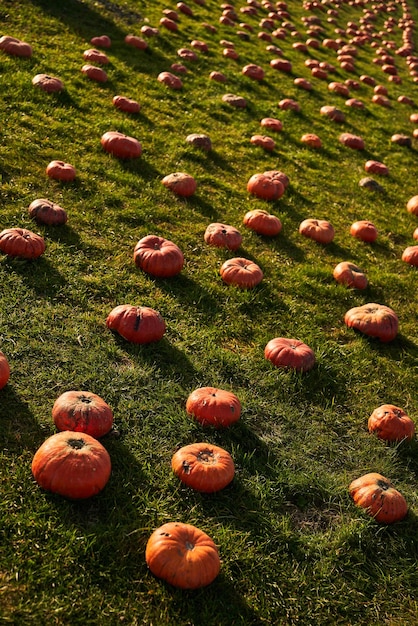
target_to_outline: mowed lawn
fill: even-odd
[[[418,10],[412,1],[242,2],[138,0],[4,0],[0,5],[1,34],[29,44],[23,57],[0,48],[0,276],[0,348],[10,367],[10,378],[0,391],[0,623],[18,625],[336,625],[401,626],[417,622],[418,449],[415,436],[388,442],[369,432],[368,419],[376,408],[390,403],[418,421],[417,268],[402,258],[405,249],[416,245],[417,211],[406,205],[417,194],[418,62],[416,22]],[[57,432],[51,411],[57,398],[69,390],[97,393],[113,411],[113,428],[99,439],[112,461],[110,478],[97,495],[76,500],[42,488],[31,473],[32,459],[42,443]],[[196,589],[178,589],[149,570],[144,556],[153,530],[171,521],[193,525],[214,540],[220,557],[220,572],[210,584]],[[185,445],[203,442],[229,452],[236,468],[233,480],[220,491],[205,494],[182,483],[170,467],[173,454]],[[406,500],[407,514],[393,523],[383,523],[355,504],[348,490],[351,482],[370,472],[386,477]],[[157,310],[166,326],[158,342],[130,342],[106,324],[110,312],[124,304]],[[241,407],[239,419],[221,427],[202,423],[185,408],[190,394],[203,386],[234,393]],[[185,258],[180,271],[169,277],[155,276],[134,263],[134,246],[149,234],[175,242]],[[374,326],[373,337],[344,323],[348,310],[368,304],[388,307],[399,324],[392,337]],[[266,358],[265,347],[275,337],[301,342],[312,351],[308,369],[277,365]],[[2,230],[27,229],[44,239],[45,252],[33,260],[9,254],[2,247]],[[224,263],[236,257],[258,265],[263,279],[251,288],[226,283],[219,272]],[[253,175],[274,171],[289,180],[270,201],[256,195],[246,186]],[[48,199],[66,211],[67,222],[53,226],[34,220],[28,208],[35,199]],[[100,139],[112,130],[140,142],[140,155],[122,158],[106,150]],[[237,248],[211,246],[203,235],[213,223],[234,227],[242,237]],[[247,213],[259,208],[280,220],[280,232],[271,236],[258,233],[243,222]],[[341,261],[355,264],[368,282],[359,289],[337,282],[332,272]],[[328,243],[317,242],[298,230],[307,218],[330,222],[334,235]],[[181,172],[195,179],[196,191],[184,198],[162,184],[163,177]],[[75,167],[75,180],[63,181],[47,176],[46,167],[55,159]],[[100,82],[81,71],[92,48],[108,57],[92,63],[107,74]],[[378,233],[374,241],[363,241],[349,232],[353,222],[370,220]],[[62,80],[63,89],[49,94],[31,81],[41,73]],[[125,112],[113,104],[117,94],[138,102],[139,112]],[[176,90],[161,81],[161,72],[172,72],[181,82]],[[343,133],[360,139],[356,150],[343,143]],[[205,135],[206,149],[186,139],[192,134]],[[320,148],[301,141],[306,133],[318,136]],[[280,121],[274,130],[260,124],[265,117]],[[110,48],[90,40],[103,35],[110,37]],[[274,143],[263,148],[255,135],[268,136]],[[368,160],[384,165],[376,172],[366,170]],[[249,75],[249,64],[263,70],[257,79]],[[74,477],[68,469],[63,481],[72,488]]]

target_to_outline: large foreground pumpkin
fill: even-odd
[[[38,484],[44,489],[71,499],[86,499],[100,492],[108,482],[111,471],[111,463],[109,454],[102,444],[88,434],[69,431],[64,431],[51,436],[42,444],[33,457],[32,466],[32,473]]]
[[[152,533],[147,543],[145,555],[146,563],[153,574],[174,586],[183,589],[195,589],[209,585],[216,577],[220,570],[220,560],[217,548],[212,539],[204,532],[192,525],[178,522],[169,522],[158,528]]]
[[[165,278],[171,277],[176,275],[182,270],[184,263],[184,256],[180,248],[172,241],[156,235],[147,235],[138,241],[135,247],[133,256],[135,264],[145,272],[156,277]]]
[[[368,428],[369,432],[374,433],[381,439],[388,441],[399,441],[412,439],[415,429],[414,423],[410,417],[401,408],[391,404],[384,404],[374,410],[370,416],[368,422]]]
[[[344,320],[347,326],[355,329],[368,336],[378,338],[383,342],[390,342],[395,338],[398,332],[398,318],[395,312],[389,307],[375,303],[369,303],[364,305],[351,308],[345,315]]]

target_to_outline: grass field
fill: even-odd
[[[0,229],[23,227],[44,236],[46,253],[32,261],[1,255],[0,348],[10,362],[10,381],[0,392],[0,623],[18,625],[293,625],[403,625],[417,623],[418,449],[416,441],[387,444],[367,431],[368,416],[381,404],[394,404],[418,420],[417,272],[401,259],[404,248],[413,245],[417,218],[406,210],[406,202],[417,193],[417,145],[409,115],[418,110],[418,87],[405,57],[395,53],[401,45],[406,12],[416,22],[418,8],[409,2],[323,2],[310,10],[298,0],[287,1],[288,16],[275,17],[275,29],[284,23],[285,37],[279,40],[259,24],[272,11],[265,2],[253,15],[240,11],[247,3],[232,2],[238,18],[230,25],[221,23],[221,2],[190,0],[191,17],[176,8],[176,2],[129,0],[3,0],[0,7],[1,32],[30,43],[34,52],[28,59],[0,52]],[[50,413],[57,396],[70,389],[96,392],[114,411],[114,429],[101,440],[112,458],[112,476],[101,494],[75,502],[40,489],[30,472],[33,455],[45,439],[56,432]],[[193,524],[210,535],[220,550],[221,572],[211,585],[193,592],[175,589],[149,572],[143,553],[152,530],[171,520]],[[205,495],[183,486],[171,470],[171,457],[180,446],[201,441],[221,446],[232,454],[236,470],[233,482],[220,492]],[[368,472],[382,473],[405,496],[410,510],[403,521],[382,526],[351,501],[349,482]],[[236,393],[243,407],[239,421],[223,430],[202,426],[184,410],[189,393],[204,385]],[[161,313],[168,330],[159,343],[131,344],[106,327],[106,317],[119,304],[152,307]],[[185,264],[179,276],[156,279],[137,268],[132,255],[137,241],[150,233],[173,240],[184,252]],[[399,334],[388,344],[361,334],[343,324],[345,312],[368,302],[392,307],[399,319]],[[264,346],[274,337],[296,338],[315,352],[315,367],[304,373],[274,367],[264,356]],[[223,262],[238,255],[259,264],[265,277],[257,287],[247,290],[224,284],[218,272]],[[286,173],[291,183],[281,198],[269,203],[247,193],[247,181],[253,174],[275,169]],[[92,36],[109,35],[107,83],[91,81],[80,71]],[[187,62],[181,91],[171,90],[156,79],[180,59],[177,52],[197,39],[207,42],[208,51]],[[327,38],[349,44],[369,8],[369,40],[357,46],[354,71],[342,70],[335,51],[321,44]],[[108,130],[118,130],[142,142],[141,158],[121,160],[102,150],[100,138]],[[48,198],[66,209],[69,222],[60,226],[39,225],[29,217],[28,206],[36,198]],[[203,234],[212,222],[234,225],[244,237],[238,252],[206,245]],[[282,230],[277,237],[262,237],[242,224],[246,211],[264,208],[281,219]],[[364,290],[353,290],[335,282],[332,269],[341,261],[352,261],[366,272],[370,285]],[[298,224],[310,217],[329,220],[335,228],[335,240],[324,246],[300,235]],[[184,200],[160,184],[170,172],[187,172],[197,180],[196,194]],[[282,120],[272,153],[250,143],[265,116]],[[372,176],[382,187],[376,192],[359,186],[367,159],[385,162],[389,176]],[[44,169],[53,158],[73,164],[78,172],[73,183],[48,179]],[[350,95],[364,102],[363,110],[346,106],[344,97],[328,90],[329,81],[358,80]],[[361,218],[373,221],[379,232],[374,244],[350,236],[350,225]],[[31,84],[39,72],[60,77],[64,91],[48,95]],[[319,17],[318,48],[298,51],[291,44],[308,39],[307,16]],[[390,107],[372,103],[373,88],[358,79],[367,74],[388,89]],[[143,24],[159,28],[143,51],[124,42],[127,33],[140,36]],[[393,56],[400,82],[395,84],[373,59],[385,53]],[[111,104],[116,93],[139,101],[139,114],[124,113]],[[190,132],[209,135],[213,149],[206,153],[185,142]],[[306,58],[333,65],[326,81],[312,77]],[[351,150],[338,141],[342,131],[362,136],[365,150]],[[172,32],[159,23],[166,8],[178,10],[178,31]],[[336,105],[346,116],[341,125],[319,113],[323,105]],[[266,77],[258,82],[241,73],[249,62],[263,67]],[[221,100],[226,92],[246,98],[247,106],[239,110]],[[290,75],[269,65],[279,54],[293,63]],[[308,131],[321,137],[322,149],[308,148],[300,139]],[[283,97],[298,101],[300,112],[278,108]],[[411,137],[410,148],[390,141],[395,132]],[[310,79],[312,92],[295,86],[295,77]],[[225,85],[209,79],[212,70],[225,73]],[[224,47],[233,44],[239,59],[224,57]],[[411,106],[397,101],[403,94],[417,103]]]

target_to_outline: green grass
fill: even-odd
[[[411,107],[396,102],[401,93],[418,101],[418,92],[403,57],[394,55],[402,83],[395,86],[372,60],[376,53],[369,44],[360,48],[354,76],[339,69],[334,52],[322,47],[308,55],[337,66],[330,81],[370,74],[390,89],[391,109],[371,104],[372,88],[363,84],[350,94],[365,101],[365,110],[348,109],[342,97],[327,91],[327,81],[314,80],[310,94],[293,86],[295,76],[311,77],[303,54],[292,49],[293,37],[273,41],[294,64],[291,76],[270,68],[266,42],[258,39],[259,21],[268,11],[238,18],[255,28],[247,42],[239,38],[236,27],[219,25],[220,3],[210,0],[203,6],[190,2],[195,17],[181,15],[177,34],[162,29],[143,52],[124,44],[126,33],[138,34],[143,23],[157,26],[166,2],[49,0],[4,0],[0,8],[3,32],[29,42],[35,51],[29,60],[1,54],[0,228],[24,227],[44,235],[47,252],[33,263],[1,256],[0,347],[11,365],[11,377],[0,398],[1,479],[0,484],[0,621],[5,624],[132,625],[388,624],[398,626],[415,622],[417,611],[417,443],[387,445],[367,433],[367,416],[383,402],[398,405],[417,421],[417,273],[400,259],[404,248],[412,244],[416,219],[406,211],[406,201],[416,193],[417,149],[397,146],[389,140],[396,131],[412,135]],[[50,412],[56,397],[71,388],[96,392],[114,409],[115,431],[102,440],[112,459],[112,477],[103,492],[88,501],[75,502],[41,491],[31,475],[31,459],[42,442],[55,431]],[[194,524],[214,538],[222,560],[221,573],[209,587],[191,593],[173,589],[149,573],[144,556],[146,541],[157,525],[176,520]],[[205,440],[229,450],[237,467],[234,481],[220,493],[205,496],[182,486],[171,472],[171,456],[179,446]],[[372,470],[386,475],[406,497],[410,511],[404,521],[384,528],[353,505],[347,488],[352,479]],[[227,430],[205,429],[188,416],[184,407],[189,393],[204,384],[234,391],[243,405],[241,420]],[[150,306],[161,312],[168,330],[161,342],[144,346],[129,344],[106,328],[106,316],[116,305],[125,303]],[[151,278],[136,267],[132,257],[135,242],[150,232],[174,240],[187,259],[180,276],[164,280]],[[398,337],[387,345],[360,335],[343,325],[345,311],[370,301],[392,306],[401,320]],[[316,354],[316,368],[303,375],[274,368],[264,357],[264,345],[275,336],[294,337],[310,345]],[[235,256],[249,257],[263,267],[264,281],[250,292],[226,286],[218,274],[223,260]],[[190,46],[192,38],[207,41],[210,52],[188,66],[182,91],[169,91],[156,77],[177,60],[177,48]],[[246,182],[252,174],[269,169],[283,169],[292,181],[283,198],[270,204],[247,195]],[[92,35],[111,36],[107,84],[92,83],[80,71]],[[327,22],[325,11],[306,12],[299,1],[288,1],[290,20],[305,40],[304,15],[319,15],[324,29],[321,39],[362,16],[361,8],[342,3],[336,25]],[[118,130],[141,140],[144,155],[134,161],[120,161],[101,150],[100,137],[107,130]],[[202,237],[207,225],[217,220],[240,228],[244,242],[237,253],[208,247]],[[49,198],[67,209],[69,223],[61,227],[40,226],[31,221],[26,207],[37,197]],[[284,227],[277,239],[262,238],[241,225],[246,210],[265,207],[280,218]],[[361,293],[335,284],[331,270],[342,260],[354,261],[368,273],[369,287]],[[326,248],[300,236],[297,226],[308,216],[332,221],[337,234]],[[197,194],[186,200],[178,199],[161,185],[162,176],[175,171],[187,171],[197,179]],[[284,123],[273,154],[251,145],[250,136],[260,132],[260,118],[277,116]],[[382,160],[391,170],[379,194],[358,187],[368,158]],[[44,168],[52,158],[68,161],[77,168],[76,182],[65,184],[47,179]],[[351,222],[370,218],[380,231],[375,244],[365,244],[348,235]],[[41,72],[59,76],[65,83],[64,93],[47,95],[31,86],[32,77]],[[143,105],[138,116],[124,114],[111,105],[116,93],[137,99]],[[191,132],[209,133],[214,150],[203,154],[184,142]],[[347,149],[337,141],[341,132],[361,134],[367,146],[362,152]],[[339,125],[318,114],[323,104],[333,104],[345,111],[346,121]],[[261,64],[267,75],[260,84],[240,74],[249,62]],[[239,111],[222,102],[224,92],[245,96],[248,107]],[[324,146],[318,151],[304,147],[299,138],[306,132],[318,133]],[[222,57],[222,38],[234,42],[241,58],[236,62]],[[277,104],[284,96],[298,99],[302,112],[280,111]],[[208,80],[213,69],[228,75],[226,86]],[[378,14],[375,31],[384,30],[388,13]],[[400,27],[387,37],[401,46]],[[215,34],[206,30],[204,21],[217,26]],[[402,6],[395,4],[395,18],[402,18]]]

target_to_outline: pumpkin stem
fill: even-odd
[[[79,398],[81,402],[83,402],[87,404],[91,403],[92,399],[88,397],[83,395],[81,396],[79,397],[81,398]]]
[[[67,440],[68,445],[74,449],[81,449],[86,445],[84,440],[82,438],[78,439],[76,439],[72,438]]]
[[[194,549],[194,545],[188,541],[185,542],[186,549],[191,551],[192,550]]]
[[[389,489],[390,485],[390,483],[386,481],[380,480],[380,478],[377,482],[378,487],[385,491]]]

